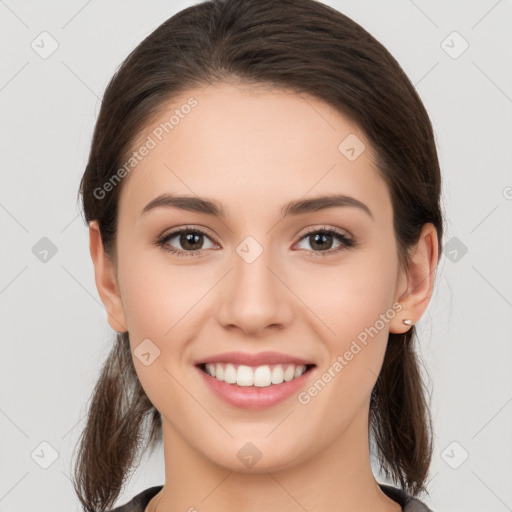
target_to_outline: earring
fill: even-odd
[[[409,319],[404,319],[403,322],[405,325],[412,326],[413,324],[411,320]]]

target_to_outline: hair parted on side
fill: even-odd
[[[384,46],[358,24],[340,12],[315,0],[208,0],[182,10],[164,22],[132,51],[117,70],[106,88],[95,127],[88,161],[79,188],[86,223],[97,219],[106,254],[115,264],[118,203],[122,182],[100,200],[95,193],[123,164],[141,132],[166,103],[189,89],[217,82],[262,85],[311,95],[331,105],[362,129],[376,152],[378,170],[388,186],[392,200],[394,229],[400,263],[406,266],[408,250],[418,241],[423,224],[431,222],[437,230],[440,254],[443,231],[443,217],[440,204],[441,176],[432,125],[422,102],[406,74]],[[137,377],[130,351],[129,332],[117,333],[117,341],[104,365],[90,400],[87,422],[80,439],[73,484],[84,510],[102,512],[114,505],[138,455],[148,446],[155,447],[162,435],[160,414],[148,399]],[[432,427],[426,391],[413,345],[414,326],[404,334],[390,334],[382,369],[374,389],[368,430],[374,437],[382,470],[404,489],[414,495],[424,490],[432,453]]]

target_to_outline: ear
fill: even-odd
[[[400,303],[403,307],[399,314],[390,321],[390,333],[402,333],[407,331],[412,327],[402,323],[405,318],[411,320],[413,325],[420,319],[429,304],[433,289],[438,260],[438,244],[437,231],[433,223],[428,223],[423,226],[418,242],[409,252],[410,261],[406,269],[400,269],[400,274],[395,301]]]
[[[96,287],[107,312],[108,321],[110,326],[117,332],[127,332],[125,316],[117,283],[117,279],[114,265],[105,253],[98,223],[95,219],[89,223],[89,242],[90,252],[94,267]]]

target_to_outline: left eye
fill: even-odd
[[[315,256],[322,255],[320,256],[331,254],[348,247],[352,247],[354,244],[353,240],[344,234],[331,229],[321,229],[319,230],[309,232],[301,238],[301,240],[308,241],[313,248],[311,250]],[[339,245],[333,249],[332,248],[333,239],[338,239]]]

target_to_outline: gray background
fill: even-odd
[[[1,321],[1,435],[0,512],[38,512],[79,511],[79,505],[70,482],[71,458],[84,422],[85,405],[114,337],[95,287],[86,229],[76,202],[78,183],[85,166],[93,127],[105,86],[124,57],[165,19],[194,2],[69,0],[65,2],[0,1],[0,44],[1,158],[0,219],[2,232],[0,285]],[[512,385],[510,366],[512,359],[512,239],[512,143],[512,4],[510,0],[455,1],[399,0],[393,1],[325,1],[354,19],[386,46],[413,81],[431,117],[436,135],[443,175],[443,206],[446,216],[445,253],[440,262],[435,296],[418,325],[422,352],[433,389],[432,408],[436,428],[435,449],[429,483],[430,496],[421,498],[436,511],[512,511]],[[123,503],[145,488],[164,483],[163,455],[144,459],[117,503]],[[44,59],[30,45],[51,49],[51,38],[39,35],[46,30],[59,45],[53,54]],[[42,262],[42,248],[51,248]]]

